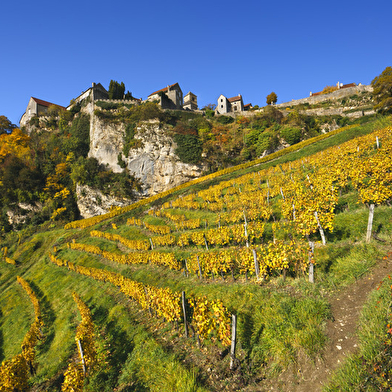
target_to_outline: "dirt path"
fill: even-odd
[[[367,299],[370,292],[378,287],[379,283],[389,274],[392,274],[392,258],[379,261],[370,274],[356,281],[357,282],[330,300],[333,319],[327,322],[326,332],[329,342],[325,350],[323,358],[315,366],[307,366],[305,370],[299,371],[298,380],[291,385],[283,389],[278,388],[275,390],[302,392],[317,392],[322,390],[322,386],[327,382],[330,376],[339,366],[345,359],[345,357],[355,352],[358,344],[356,334],[360,313],[363,306]]]

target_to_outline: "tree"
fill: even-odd
[[[266,98],[266,101],[268,105],[275,104],[276,104],[277,100],[277,94],[275,92],[271,92]]]
[[[123,82],[119,83],[117,81],[111,80],[109,86],[109,92],[108,90],[109,95],[109,99],[123,99],[124,97],[125,90],[125,86]]]
[[[372,80],[371,84],[373,88],[373,96],[375,104],[374,108],[379,111],[386,112],[390,111],[392,108],[392,67],[389,66],[379,75]]]
[[[321,94],[328,94],[333,92],[339,89],[338,88],[337,86],[327,86],[329,85],[325,86],[321,92]]]
[[[17,128],[16,127],[16,125],[12,124],[11,121],[9,121],[7,117],[3,115],[1,115],[0,118],[0,135],[6,133],[11,133],[13,129]]]

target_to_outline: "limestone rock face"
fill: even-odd
[[[125,124],[110,124],[105,123],[92,114],[90,122],[90,150],[88,155],[97,159],[100,163],[107,164],[110,169],[117,173],[121,172],[123,169],[118,164],[118,154],[123,150],[123,136],[125,132]]]
[[[77,198],[77,202],[80,213],[83,218],[88,218],[106,213],[110,211],[114,207],[123,207],[132,203],[131,200],[117,198],[110,196],[105,195],[101,192],[86,185],[77,184],[76,188]]]
[[[41,211],[42,207],[41,203],[37,203],[33,205],[32,204],[22,203],[18,203],[18,204],[15,209],[10,209],[6,212],[8,220],[11,225],[16,226],[14,225],[24,224],[28,218],[30,218],[36,213]]]
[[[198,177],[202,174],[202,166],[182,163],[175,154],[176,144],[168,134],[167,130],[163,129],[158,121],[152,120],[142,123],[136,130],[134,138],[140,140],[140,147],[136,148],[131,148],[128,157],[123,156],[123,136],[125,132],[125,125],[120,123],[118,124],[107,124],[98,119],[96,116],[92,116],[90,134],[90,149],[89,156],[94,157],[101,163],[106,165],[115,172],[120,172],[123,170],[118,163],[118,157],[120,153],[127,169],[143,182],[143,196],[149,196],[166,190]]]
[[[200,176],[202,172],[201,166],[183,163],[179,159],[175,153],[176,145],[172,138],[160,126],[158,122],[150,121],[137,128],[135,138],[141,139],[142,147],[135,149],[131,149],[127,158],[123,157],[127,164],[128,169],[138,178],[144,183],[144,194],[152,195],[166,190]]]

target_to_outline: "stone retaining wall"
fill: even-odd
[[[277,104],[275,107],[280,108],[307,103],[311,104],[309,105],[314,104],[329,100],[337,100],[343,98],[347,96],[355,95],[364,92],[372,92],[374,88],[370,85],[357,85],[359,86],[340,89],[328,94],[323,94],[309,97],[297,100],[293,100],[289,102]]]

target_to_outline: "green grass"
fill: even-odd
[[[369,271],[386,252],[391,239],[392,223],[392,209],[385,206],[377,207],[374,222],[375,234],[388,243],[373,240],[369,245],[364,243],[368,212],[365,206],[358,204],[354,193],[349,189],[339,199],[334,231],[327,234],[327,247],[316,247],[316,285],[309,284],[306,277],[272,276],[265,282],[254,284],[236,274],[236,282],[228,275],[224,281],[219,276],[215,281],[198,279],[195,275],[186,279],[181,272],[150,265],[125,266],[110,262],[94,255],[68,249],[65,244],[73,239],[116,253],[122,252],[115,242],[89,237],[90,230],[95,229],[117,234],[132,239],[146,239],[152,235],[144,229],[126,225],[126,219],[131,216],[141,217],[148,206],[100,223],[93,228],[66,231],[57,227],[28,228],[19,233],[10,233],[0,245],[9,247],[9,256],[17,261],[17,267],[0,260],[0,359],[7,359],[21,351],[20,345],[34,318],[33,307],[24,291],[16,282],[16,276],[20,275],[30,283],[39,298],[43,313],[45,338],[39,345],[37,351],[38,372],[30,382],[46,391],[59,391],[62,380],[62,374],[72,357],[76,355],[75,330],[80,318],[71,294],[75,290],[91,309],[98,333],[97,338],[101,348],[110,352],[86,385],[85,391],[162,391],[199,391],[211,389],[212,382],[201,369],[200,357],[204,355],[213,365],[204,366],[221,367],[219,375],[223,380],[227,374],[228,356],[221,360],[212,359],[214,350],[228,350],[217,342],[205,341],[202,350],[197,349],[194,337],[187,341],[171,326],[162,326],[160,320],[154,320],[132,303],[113,286],[98,282],[56,266],[49,261],[47,255],[55,244],[59,249],[59,257],[81,265],[114,271],[139,282],[197,296],[205,296],[211,300],[221,299],[228,310],[237,314],[239,334],[238,353],[243,371],[242,378],[249,380],[271,377],[293,365],[303,356],[313,361],[319,358],[325,344],[324,325],[331,315],[328,300],[328,294],[354,282]],[[301,158],[389,124],[391,119],[387,118],[354,128],[266,164],[244,170],[185,189],[181,193],[193,192],[236,176],[290,160]],[[362,357],[371,362],[380,344],[381,315],[387,303],[387,295],[377,311],[373,313],[370,304],[363,323],[363,349]],[[208,222],[208,227],[216,227],[216,214],[200,210],[191,211],[169,210],[174,213],[185,214],[188,219],[199,218]],[[358,359],[354,358],[352,367],[346,372],[351,375],[350,384],[357,376],[362,383],[363,375],[358,367]],[[148,223],[175,226],[169,220],[152,216],[142,217]],[[170,250],[180,257],[187,257],[190,251],[175,247]],[[266,225],[264,241],[272,237],[271,222]],[[334,386],[342,382],[337,374]],[[376,336],[376,342],[369,342],[372,335]],[[112,229],[112,222],[116,223],[119,229]]]

